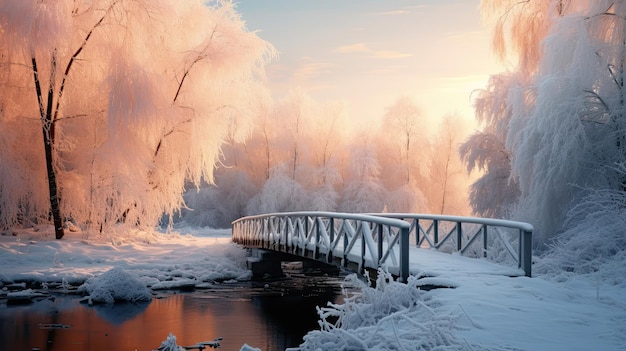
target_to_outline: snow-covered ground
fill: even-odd
[[[363,285],[361,293],[347,298],[344,305],[320,306],[322,330],[309,332],[299,350],[362,349],[381,350],[626,350],[626,290],[623,277],[613,277],[609,280],[597,279],[592,276],[575,276],[552,278],[546,276],[510,278],[498,275],[452,270],[448,272],[438,271],[437,282],[449,282],[450,289],[419,290],[420,281],[412,278],[408,284],[385,282],[380,278],[376,289]],[[5,284],[16,281],[81,285],[85,294],[96,297],[102,295],[98,281],[128,276],[152,290],[211,284],[216,281],[249,279],[250,273],[245,268],[245,250],[230,242],[230,230],[221,231],[178,228],[177,233],[137,232],[125,234],[87,236],[82,233],[70,233],[62,240],[55,240],[49,227],[40,227],[14,233],[10,232],[0,236],[0,280]],[[136,286],[131,298],[142,297],[141,286]],[[124,298],[124,289],[112,292],[114,298]],[[176,341],[164,335],[171,347]],[[241,349],[254,349],[244,344]],[[338,323],[329,317],[339,317]]]
[[[174,233],[164,234],[156,232],[135,231],[131,233],[117,233],[110,235],[89,235],[69,232],[63,240],[55,240],[49,228],[43,227],[0,236],[0,281],[29,280],[37,282],[63,282],[74,285],[83,283],[86,279],[97,276],[113,268],[120,268],[135,274],[151,289],[167,289],[176,288],[186,284],[205,284],[215,281],[234,279],[244,280],[250,278],[250,274],[245,268],[246,252],[230,241],[230,230],[215,230],[183,229]]]
[[[348,299],[344,304],[321,309],[323,316],[338,318],[341,323],[322,323],[322,331],[310,332],[305,338],[305,342],[298,350],[323,350],[337,348],[347,350],[526,350],[626,350],[626,290],[624,285],[608,284],[583,276],[573,276],[560,282],[551,279],[520,277],[513,278],[490,274],[468,274],[466,270],[443,273],[440,269],[438,278],[425,278],[437,284],[456,287],[448,289],[442,288],[425,291],[416,288],[424,284],[413,275],[407,285],[379,278],[376,289],[364,286],[362,295]]]

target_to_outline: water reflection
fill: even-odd
[[[142,302],[140,303],[126,303],[122,305],[110,305],[112,304],[96,305],[92,306],[98,316],[113,325],[122,325],[123,323],[131,320],[145,312],[150,304],[149,302]]]
[[[79,303],[77,298],[62,296],[55,299],[36,302],[32,305],[0,307],[0,350],[30,350],[34,348],[51,351],[150,350],[159,346],[170,332],[176,335],[179,346],[223,337],[221,344],[223,350],[237,350],[245,343],[266,350],[280,350],[299,345],[307,331],[318,328],[315,307],[337,299],[338,292],[337,285],[300,287],[295,288],[286,283],[272,283],[271,289],[250,283],[246,285],[221,287],[213,290],[170,295],[161,299],[154,299],[150,304],[120,304],[112,306],[89,306]],[[68,328],[42,328],[44,324],[55,324],[71,326]]]

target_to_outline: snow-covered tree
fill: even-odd
[[[302,209],[336,211],[339,194],[335,188],[340,181],[338,166],[338,154],[345,138],[342,138],[343,131],[340,127],[344,117],[342,104],[334,102],[320,103],[301,90],[295,90],[271,106],[267,105],[253,120],[254,127],[245,142],[237,142],[231,137],[223,149],[222,158],[216,170],[216,190],[219,195],[210,199],[214,201],[219,199],[226,200],[236,199],[240,205],[252,200],[248,207],[249,212],[258,213],[267,210],[274,212],[278,209],[292,211],[290,204]],[[287,171],[292,179],[282,186],[297,191],[299,198],[296,202],[283,200],[279,194],[280,182]],[[225,207],[242,207],[225,203]],[[277,191],[275,198],[271,198],[273,190]],[[242,211],[227,211],[232,215]]]
[[[386,191],[379,178],[381,170],[376,153],[372,146],[364,141],[361,145],[353,146],[349,158],[349,175],[346,179],[346,184],[343,191],[339,209],[344,212],[370,213],[381,212],[385,209],[385,199]]]
[[[261,191],[248,202],[246,209],[246,213],[250,215],[266,213],[287,212],[309,210],[308,206],[309,202],[307,190],[292,178],[291,167],[284,164],[278,166],[273,169],[269,179],[265,182]]]
[[[431,145],[431,156],[429,170],[429,182],[430,186],[428,188],[432,213],[461,215],[466,214],[468,201],[466,195],[469,178],[464,171],[464,167],[458,152],[458,146],[465,135],[467,128],[467,123],[459,115],[453,114],[447,114],[440,122],[439,129]]]
[[[390,142],[402,167],[402,174],[400,184],[404,185],[411,184],[420,165],[418,160],[420,153],[420,146],[424,146],[423,120],[422,112],[410,98],[406,97],[401,97],[396,100],[394,104],[388,107],[384,117],[387,142]]]
[[[568,227],[575,222],[566,219],[573,210],[580,214],[580,204],[589,203],[588,199],[596,192],[624,191],[624,174],[616,170],[626,159],[624,136],[624,68],[626,33],[626,4],[622,1],[603,1],[581,2],[551,0],[553,1],[484,1],[485,9],[495,10],[497,20],[496,37],[500,47],[513,48],[514,58],[519,62],[515,72],[509,74],[508,82],[497,83],[500,87],[494,90],[486,111],[488,115],[501,116],[498,123],[488,122],[482,133],[483,137],[476,135],[469,142],[472,146],[465,150],[466,160],[476,165],[498,160],[481,180],[492,179],[481,186],[485,189],[489,187],[506,188],[501,180],[507,173],[506,163],[511,161],[507,186],[518,186],[518,197],[512,208],[511,216],[534,223],[539,247],[561,231],[570,233]],[[485,105],[477,104],[478,117]],[[498,201],[491,201],[490,211],[498,211],[493,207]],[[619,202],[622,197],[612,197]]]
[[[62,220],[69,218],[83,225],[98,228],[120,222],[136,225],[155,225],[163,213],[171,214],[183,205],[182,194],[186,181],[199,185],[202,179],[210,180],[221,144],[236,118],[239,131],[247,131],[248,122],[258,105],[255,101],[265,96],[259,79],[264,63],[273,53],[271,46],[246,28],[230,1],[106,0],[79,2],[71,0],[49,1],[7,1],[0,1],[0,63],[3,68],[0,78],[3,93],[0,99],[0,159],[5,162],[0,173],[0,223],[3,227],[12,226],[24,217],[46,220],[51,209],[58,237],[63,237]]]
[[[504,218],[510,214],[511,207],[519,198],[519,186],[516,179],[511,176],[511,152],[506,145],[506,140],[509,130],[510,119],[514,108],[525,108],[527,101],[527,96],[522,85],[513,76],[502,74],[491,76],[487,88],[479,91],[474,102],[477,120],[481,123],[482,129],[469,137],[460,147],[459,151],[467,167],[468,173],[478,169],[482,174],[469,188],[469,201],[475,213],[481,216],[497,218]],[[515,101],[510,101],[512,96],[516,97]]]
[[[274,116],[280,124],[278,127],[279,132],[277,136],[279,140],[279,146],[285,155],[286,160],[290,165],[290,171],[292,179],[297,182],[301,181],[300,176],[307,164],[306,160],[310,151],[308,147],[308,141],[306,138],[310,135],[307,131],[314,114],[314,102],[311,97],[301,90],[294,90],[278,103],[275,109]]]
[[[423,194],[422,190],[413,185],[404,185],[389,191],[385,191],[384,205],[385,203],[384,209],[386,212],[397,213],[428,213],[428,202],[425,195]]]

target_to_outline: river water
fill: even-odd
[[[342,299],[340,286],[342,279],[337,277],[315,277],[293,276],[286,279],[269,282],[245,282],[230,284],[217,284],[209,289],[197,290],[190,292],[163,292],[149,303],[90,306],[79,302],[79,297],[62,294],[52,294],[47,298],[25,305],[6,306],[6,302],[0,304],[0,351],[28,351],[35,350],[60,351],[149,350],[156,349],[170,332],[176,336],[178,345],[185,346],[222,337],[219,350],[239,350],[244,343],[266,351],[281,350],[301,344],[303,336],[310,330],[318,329],[316,306],[325,306],[329,302],[338,302]]]

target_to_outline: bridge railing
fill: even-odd
[[[407,282],[409,274],[409,223],[400,219],[361,214],[325,212],[290,212],[259,215],[240,218],[232,223],[233,241],[243,245],[264,248],[333,263],[339,262],[346,267],[351,263],[356,263],[360,273],[367,268],[375,269],[382,267]]]
[[[528,223],[504,220],[469,217],[423,214],[395,213],[381,213],[372,215],[403,220],[410,223],[409,233],[414,240],[414,245],[423,248],[432,248],[446,252],[458,252],[465,256],[489,258],[499,262],[505,262],[512,261],[530,277],[532,272],[532,240],[533,226]]]

